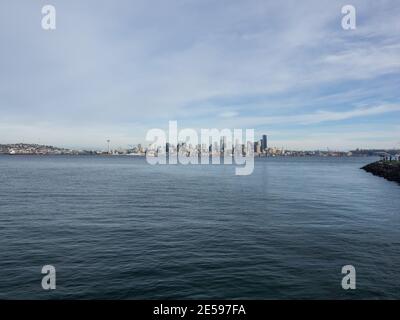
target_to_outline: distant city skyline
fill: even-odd
[[[376,2],[355,0],[350,3],[357,9],[357,30],[343,30],[341,25],[343,1],[334,0],[300,2],[291,0],[275,1],[256,0],[246,1],[117,1],[50,1],[57,11],[57,30],[45,31],[41,27],[43,1],[17,1],[5,0],[0,3],[0,39],[4,45],[0,53],[0,144],[25,142],[79,149],[107,149],[109,139],[111,148],[126,148],[134,144],[145,144],[146,131],[153,128],[164,128],[169,120],[178,120],[181,128],[254,128],[257,138],[267,133],[269,146],[294,150],[322,150],[385,149],[400,148],[400,20],[400,2],[393,0]]]

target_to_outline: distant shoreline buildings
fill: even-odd
[[[213,145],[195,145],[197,146],[188,145],[183,142],[173,145],[167,142],[164,148],[153,149],[150,147],[145,147],[139,144],[130,148],[124,148],[112,149],[107,143],[107,150],[100,151],[98,150],[76,150],[36,144],[16,143],[18,144],[0,144],[0,154],[7,155],[112,155],[149,156],[161,154],[185,154],[189,156],[219,155],[224,156],[240,153],[244,155],[249,154],[254,154],[254,157],[273,157],[284,156],[301,157],[308,156],[331,157],[341,157],[378,156],[383,152],[394,155],[399,154],[400,150],[368,149],[358,149],[350,151],[333,151],[329,150],[325,151],[321,150],[306,151],[286,150],[282,148],[268,147],[268,140],[267,135],[263,135],[260,140],[243,144],[236,143],[229,146],[225,139],[221,139],[220,144],[216,143]]]

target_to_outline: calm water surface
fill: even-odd
[[[316,298],[400,298],[400,186],[359,170],[361,166],[376,159],[370,158],[279,158],[257,159],[252,176],[234,176],[234,166],[149,166],[143,158],[124,157],[0,156],[0,298],[56,299],[61,298],[149,299],[164,298],[255,298],[263,299]],[[49,292],[41,289],[41,267],[48,263],[57,268],[57,290]],[[351,292],[341,289],[341,267],[348,264],[355,265],[357,272],[357,289]]]

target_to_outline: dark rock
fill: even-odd
[[[378,176],[382,177],[388,180],[393,181],[400,183],[400,161],[379,161],[367,165],[363,167],[362,168],[362,169],[375,175]]]

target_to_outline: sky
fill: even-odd
[[[109,138],[114,149],[145,142],[146,131],[153,128],[167,129],[169,120],[177,120],[179,128],[255,129],[256,137],[267,134],[269,146],[297,150],[349,150],[357,148],[400,148],[400,2],[396,0],[365,1],[311,0],[300,1],[290,0],[184,0],[152,1],[30,0],[1,0],[0,5],[0,143],[38,143],[72,148],[105,149]],[[56,30],[42,30],[42,6],[48,4],[56,7]],[[356,30],[344,30],[341,23],[343,6],[349,4],[356,8]]]

